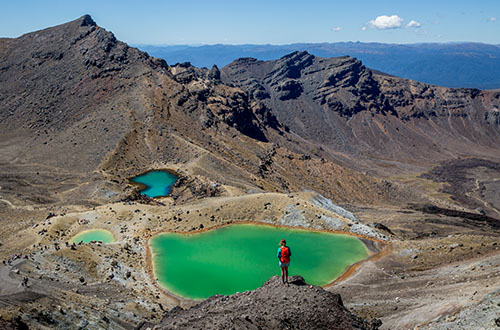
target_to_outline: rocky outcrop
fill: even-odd
[[[170,73],[172,73],[174,80],[183,85],[177,104],[192,113],[199,113],[198,120],[203,128],[217,127],[217,123],[223,123],[232,127],[244,134],[260,141],[268,141],[263,130],[263,126],[258,120],[250,108],[247,95],[239,89],[222,85],[220,81],[220,72],[217,66],[213,66],[211,70],[193,67],[190,63],[181,63],[170,67]]]
[[[374,320],[370,323],[350,313],[343,305],[340,295],[325,290],[320,287],[308,285],[301,276],[292,276],[288,286],[282,284],[280,278],[273,276],[262,287],[255,290],[242,292],[229,296],[216,295],[187,310],[177,307],[167,313],[159,324],[141,324],[138,329],[143,330],[154,327],[158,329],[333,329],[378,329],[381,324],[380,320]]]
[[[303,214],[301,210],[297,208],[293,205],[290,205],[286,206],[285,212],[281,218],[280,217],[279,224],[282,226],[300,227],[305,228],[309,228],[312,226],[311,225]]]
[[[311,201],[316,205],[337,214],[354,222],[359,222],[359,221],[352,212],[349,211],[335,204],[329,199],[319,194],[315,196],[314,196]]]
[[[491,125],[500,126],[500,110],[496,109],[492,110],[485,112],[484,116],[484,120],[489,124]]]
[[[321,59],[304,52],[294,52],[275,61],[267,62],[247,59],[235,61],[223,69],[224,82],[235,84],[249,91],[257,91],[256,100],[263,100],[269,98],[276,98],[281,101],[295,100],[303,95],[307,95],[320,105],[344,116],[350,117],[363,110],[388,111],[392,109],[381,93],[377,82],[373,77],[372,72],[363,66],[360,61],[353,58],[345,57],[326,59]]]
[[[489,154],[500,156],[496,147],[500,138],[497,92],[472,89],[459,89],[443,88],[380,73],[365,67],[359,60],[350,57],[324,58],[316,57],[304,52],[294,52],[277,60],[261,61],[249,58],[237,60],[221,69],[221,81],[239,87],[249,94],[251,107],[259,119],[275,117],[281,127],[311,142],[319,144],[329,149],[357,158],[358,162],[351,162],[351,166],[359,166],[363,158],[369,158],[372,167],[374,154],[393,162],[416,162],[421,163],[441,161],[450,153],[457,155],[465,150],[485,157]]]

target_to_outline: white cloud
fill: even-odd
[[[389,16],[381,15],[383,16],[378,16],[375,20],[371,20],[366,24],[369,26],[374,29],[393,29],[400,28],[402,25],[403,19],[396,15]]]
[[[342,29],[342,28],[338,26],[336,27],[332,27],[332,31],[337,32],[341,31]]]
[[[365,31],[367,29],[364,25],[361,29],[363,31]]]
[[[496,22],[497,20],[497,18],[495,17],[491,17],[487,20],[490,22]]]
[[[405,26],[409,28],[415,27],[413,28],[417,28],[421,27],[421,24],[418,22],[414,20],[412,20]]]

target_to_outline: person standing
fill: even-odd
[[[286,245],[286,241],[287,240],[283,239],[280,241],[280,245],[281,245],[278,249],[277,256],[279,260],[279,265],[281,269],[281,276],[283,284],[288,284],[288,269],[290,262],[291,252],[291,248]]]

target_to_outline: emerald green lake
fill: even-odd
[[[149,243],[152,251],[153,271],[160,284],[169,291],[179,296],[194,299],[204,299],[216,294],[223,294],[227,295],[259,287],[273,275],[280,275],[277,255],[280,239],[285,238],[292,252],[289,275],[302,275],[308,283],[316,285],[326,285],[342,274],[351,265],[369,257],[369,253],[363,242],[354,236],[294,229],[287,229],[261,225],[239,224],[194,234],[162,233],[152,237]]]
[[[156,197],[165,196],[169,195],[171,191],[171,186],[178,180],[177,176],[168,172],[159,170],[157,171],[151,171],[139,176],[132,178],[131,181],[142,184],[146,187],[142,191],[141,189],[141,194],[150,197]]]
[[[110,232],[106,230],[99,229],[95,229],[93,230],[86,230],[79,233],[72,238],[71,237],[70,243],[81,243],[79,242],[88,243],[94,241],[101,241],[104,243],[109,243],[114,242],[114,238],[111,232]]]

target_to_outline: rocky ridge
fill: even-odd
[[[500,130],[496,120],[499,107],[500,91],[482,91],[475,89],[452,89],[429,85],[384,74],[365,67],[359,60],[350,57],[326,58],[316,57],[305,52],[294,52],[277,60],[263,61],[248,58],[236,60],[220,70],[222,82],[237,86],[248,92],[252,108],[255,113],[268,113],[276,118],[288,130],[309,141],[314,141],[327,151],[332,151],[329,156],[345,162],[356,168],[376,170],[381,174],[400,168],[408,169],[408,165],[422,165],[465,154],[499,158],[497,145]],[[368,159],[368,167],[361,165]],[[384,168],[373,168],[379,164]]]
[[[156,325],[146,323],[137,328],[141,330],[154,329],[226,329],[231,328],[244,329],[378,329],[381,324],[380,320],[375,319],[370,323],[355,316],[344,307],[340,296],[325,290],[320,287],[308,285],[301,276],[290,277],[288,285],[282,284],[280,278],[273,276],[258,289],[239,293],[229,296],[216,295],[188,309],[176,308],[167,313],[160,323]]]

